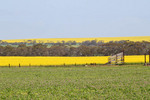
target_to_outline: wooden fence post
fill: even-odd
[[[125,60],[124,58],[125,54],[124,53],[124,49],[123,52],[123,65]]]
[[[19,62],[19,67],[21,67],[20,63]]]
[[[146,65],[146,53],[144,56],[145,62]]]
[[[112,64],[111,63],[111,58],[108,58],[108,63]]]
[[[117,60],[118,58],[116,54],[116,56],[116,63],[117,65]]]
[[[150,49],[149,51],[149,65],[150,63]]]
[[[10,65],[9,63],[9,67],[10,69]]]

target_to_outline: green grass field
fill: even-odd
[[[0,99],[12,99],[10,100],[19,99],[35,99],[33,100],[42,99],[47,99],[45,100],[54,99],[52,100],[58,99],[56,100],[63,99],[84,99],[88,100],[94,99],[92,100],[101,99],[112,99],[117,100],[115,99],[122,100],[120,99],[129,100],[133,99],[136,100],[142,100],[142,99],[146,100],[150,100],[150,67],[146,66],[136,65],[126,65],[122,66],[101,66],[93,67],[95,66],[89,67],[40,67],[24,68],[26,67],[18,68],[4,68],[6,67],[0,68]]]

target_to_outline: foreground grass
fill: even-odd
[[[127,66],[115,66],[109,67],[111,66],[97,67],[49,67],[27,68],[0,68],[0,99],[55,99],[140,99],[138,100],[145,99],[150,99],[150,67],[144,66],[129,66],[125,65]]]

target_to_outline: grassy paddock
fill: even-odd
[[[150,66],[134,65],[125,65],[121,66],[115,66],[87,67],[39,67],[37,68],[33,67],[9,68],[8,67],[4,68],[0,68],[0,99],[55,99],[140,99],[138,100],[145,99],[150,99],[149,94],[150,96]]]

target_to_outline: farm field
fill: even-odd
[[[44,43],[55,42],[53,43],[59,42],[66,41],[64,42],[72,41],[81,42],[89,40],[89,41],[94,40],[107,42],[112,41],[128,40],[133,41],[141,41],[139,42],[144,41],[150,41],[150,36],[137,36],[133,37],[101,37],[97,38],[99,37],[95,38],[47,38],[41,39],[43,38],[39,39],[20,39],[6,40],[2,40],[8,42],[8,43],[21,42],[28,42],[28,40],[32,40],[33,41],[34,40],[41,43],[43,42]]]
[[[8,66],[10,63],[10,66],[18,66],[20,64],[22,66],[42,66],[57,65],[75,65],[75,64],[77,65],[94,63],[101,64],[105,64],[108,60],[108,56],[94,57],[53,57],[55,56],[51,57],[45,57],[47,56],[43,57],[45,56],[42,57],[38,56],[40,57],[35,56],[37,57],[26,57],[12,56],[6,57],[8,56],[1,56],[0,59],[0,66]]]
[[[51,57],[43,57],[45,56],[39,57],[27,57],[11,56],[1,56],[0,59],[0,66],[19,66],[20,63],[20,66],[41,66],[58,65],[83,65],[93,63],[100,64],[104,64],[108,62],[108,57],[110,56],[97,56],[81,57],[53,57],[55,56]],[[132,55],[130,56],[125,56],[125,63],[144,63],[144,55]],[[147,55],[147,61],[148,63],[148,59],[149,59]]]
[[[83,99],[81,100],[88,99],[92,100],[107,99],[112,99],[117,100],[115,99],[122,100],[120,99],[129,100],[133,99],[144,100],[142,99],[149,100],[150,98],[150,77],[149,79],[150,73],[150,67],[146,66],[133,65],[126,66],[128,65],[124,65],[122,66],[105,66],[89,67],[91,66],[83,67],[40,67],[36,68],[34,67],[28,68],[30,67],[14,68],[7,68],[9,67],[0,68],[0,99],[13,99],[11,100],[18,99],[42,99],[47,100],[51,99],[55,100],[64,99]]]

